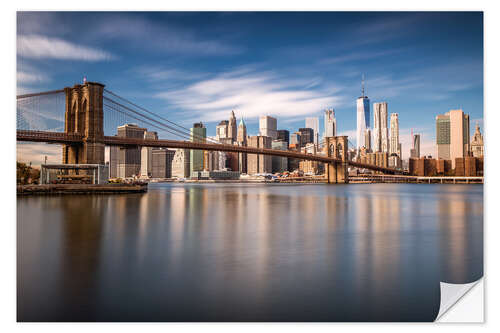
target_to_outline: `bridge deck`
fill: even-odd
[[[341,159],[334,158],[322,155],[305,154],[298,152],[260,148],[243,146],[186,141],[172,140],[160,140],[140,139],[126,138],[114,136],[103,136],[99,142],[109,146],[137,146],[156,147],[219,151],[268,155],[307,160],[316,161],[324,163],[342,163]],[[83,136],[78,134],[69,134],[57,132],[35,131],[17,130],[17,141],[43,142],[65,144],[82,144],[84,140]],[[405,174],[402,170],[381,167],[373,165],[360,163],[347,160],[347,164],[355,167],[378,171],[388,174]]]

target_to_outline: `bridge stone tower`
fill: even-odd
[[[83,135],[83,144],[75,145],[63,145],[63,164],[104,164],[104,144],[102,143],[103,133],[103,95],[104,85],[99,83],[91,82],[87,82],[81,85],[77,84],[72,87],[68,87],[64,88],[66,96],[65,119],[65,133],[71,134],[71,133]]]
[[[336,162],[327,164],[326,167],[325,175],[329,183],[348,183],[348,169],[347,165],[348,157],[347,151],[348,147],[348,141],[347,136],[336,136],[334,137],[325,137],[325,144],[324,148],[325,150],[326,156],[341,159],[343,162]]]

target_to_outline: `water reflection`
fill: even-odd
[[[76,320],[81,321],[369,321],[432,321],[439,307],[439,282],[464,283],[476,280],[483,275],[482,234],[482,185],[349,185],[345,186],[301,185],[155,184],[147,194],[103,196],[74,196],[18,198],[18,319],[24,321]]]

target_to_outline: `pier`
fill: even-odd
[[[41,185],[17,185],[17,195],[51,195],[74,194],[113,194],[136,193],[146,193],[148,188],[147,184],[104,184],[100,185],[84,184],[43,184]]]

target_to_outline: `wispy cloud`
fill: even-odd
[[[366,85],[369,89],[367,91],[368,96],[372,97],[375,99],[385,99],[398,96],[410,90],[424,87],[425,83],[421,76],[415,75],[410,76],[403,78],[396,78],[392,75],[381,75],[373,77],[366,77]]]
[[[170,24],[158,23],[140,17],[127,15],[115,15],[106,17],[98,22],[96,32],[102,38],[120,39],[141,44],[148,48],[162,49],[163,51],[171,53],[180,53],[194,55],[228,55],[241,53],[244,50],[240,47],[229,44],[221,40],[202,38],[194,33]]]
[[[43,58],[48,59],[70,60],[93,61],[111,60],[115,58],[112,54],[103,50],[76,44],[57,38],[40,35],[19,35],[17,38],[17,54],[22,57],[39,59]]]
[[[378,43],[389,40],[403,37],[414,32],[416,30],[412,26],[417,27],[416,22],[423,20],[427,16],[424,14],[411,13],[407,15],[403,14],[399,14],[395,16],[391,15],[386,16],[380,19],[364,22],[352,30],[353,36],[353,44],[360,45]]]
[[[132,71],[140,77],[152,82],[177,81],[183,81],[198,80],[208,76],[203,73],[198,73],[186,71],[175,68],[168,68],[160,66],[142,66],[137,68]]]
[[[158,93],[156,97],[165,99],[168,103],[184,110],[194,111],[193,119],[207,121],[214,121],[222,119],[227,116],[228,111],[235,107],[242,112],[241,116],[250,120],[264,114],[291,119],[305,116],[316,110],[321,110],[328,106],[340,104],[343,100],[342,96],[331,93],[339,90],[333,87],[318,89],[309,89],[311,80],[292,80],[282,77],[271,71],[261,72],[256,72],[251,69],[244,68],[216,76],[190,85],[183,89]]]
[[[392,49],[388,50],[373,52],[366,51],[364,52],[358,52],[340,55],[323,59],[318,62],[322,65],[328,65],[344,63],[357,61],[377,58],[384,57],[389,55],[398,53],[404,51],[401,49]]]
[[[48,79],[39,73],[21,71],[17,71],[17,83],[19,84],[23,84],[28,83],[26,84],[35,83],[41,82]]]

